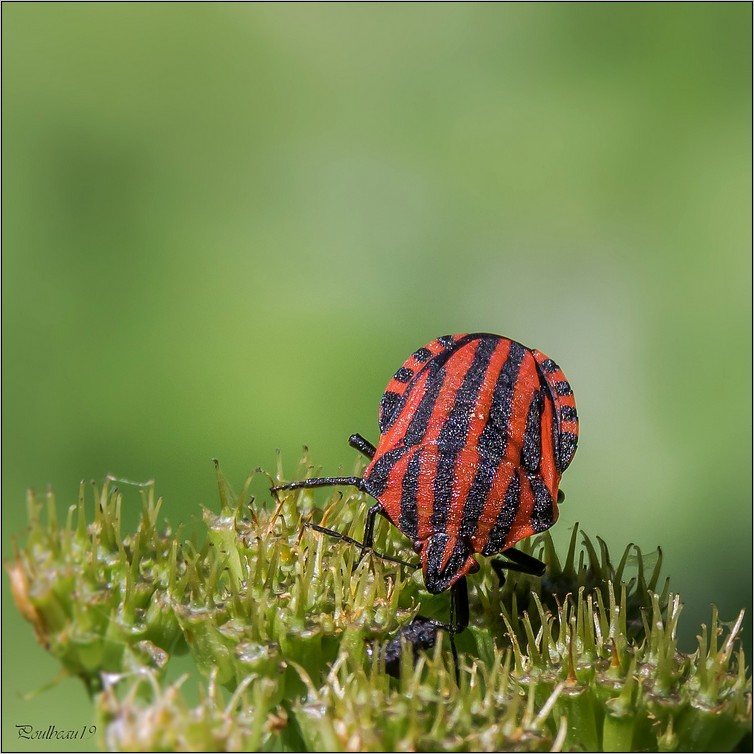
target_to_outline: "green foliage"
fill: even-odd
[[[40,640],[70,674],[79,676],[93,695],[104,745],[117,750],[474,750],[703,751],[732,749],[751,728],[751,688],[738,640],[743,614],[731,625],[721,623],[715,611],[693,654],[679,653],[675,637],[682,604],[667,582],[659,589],[661,552],[652,566],[630,545],[615,565],[601,540],[597,546],[574,530],[566,557],[559,559],[547,534],[523,545],[548,563],[543,580],[512,572],[501,589],[486,559],[471,584],[471,626],[455,639],[460,653],[458,673],[443,633],[432,651],[415,657],[404,643],[399,680],[385,674],[381,647],[418,613],[446,619],[447,595],[427,596],[419,572],[372,555],[359,560],[359,549],[303,526],[313,520],[359,539],[368,502],[361,493],[333,493],[322,508],[310,491],[289,492],[269,508],[248,503],[249,480],[240,495],[234,495],[218,470],[220,513],[204,512],[205,542],[181,542],[159,522],[160,503],[152,487],[142,490],[142,516],[136,532],[125,536],[120,529],[122,496],[109,482],[95,491],[94,519],[85,513],[85,487],[60,525],[51,493],[43,520],[41,503],[29,496],[30,529],[25,545],[7,567],[16,603]],[[186,676],[171,684],[166,677],[170,656],[188,652],[199,672],[200,700],[193,705],[184,694]],[[399,531],[382,521],[376,532],[375,551],[410,562],[415,556]]]

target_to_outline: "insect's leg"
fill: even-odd
[[[273,492],[284,490],[330,486],[354,486],[363,491],[363,479],[359,477],[350,476],[352,477],[336,477],[316,478],[274,486],[270,489]]]
[[[469,604],[466,577],[464,576],[455,583],[451,589],[450,600],[450,629],[451,635],[462,632],[469,624]]]
[[[385,512],[381,503],[379,502],[369,508],[367,513],[365,525],[364,542],[365,547],[371,548],[373,543],[375,519],[377,515],[387,517]]]
[[[373,545],[375,519],[378,514],[384,515],[384,511],[382,505],[378,502],[369,508],[366,516],[364,536],[363,537],[363,548],[354,566],[354,570],[359,564],[368,550],[371,550]]]
[[[517,571],[540,577],[544,575],[546,568],[546,564],[532,556],[525,553],[514,548],[508,548],[501,553],[514,563],[509,563],[503,562],[501,566],[509,570]]]
[[[510,548],[503,551],[502,555],[511,560],[492,560],[491,565],[498,578],[500,588],[505,584],[505,570],[520,572],[540,577],[544,574],[546,567],[544,563],[533,557],[514,548]]]
[[[499,582],[499,587],[501,588],[504,586],[506,579],[504,571],[506,566],[505,562],[500,560],[491,560],[491,565],[493,570],[496,574]]]
[[[458,655],[455,643],[455,634],[461,632],[468,626],[469,620],[469,611],[468,592],[466,578],[465,576],[456,582],[451,589],[450,602],[450,618],[449,633],[451,649],[454,663],[456,682],[460,684],[460,672],[458,659]]]
[[[341,540],[358,548],[363,552],[369,550],[375,556],[383,560],[396,563],[417,570],[419,566],[388,555],[383,554],[373,551],[371,547],[367,548],[363,543],[356,540],[345,534],[308,522],[304,522],[304,526]]]
[[[358,433],[357,433],[350,436],[348,441],[350,446],[360,452],[370,460],[374,457],[376,450],[375,446],[373,445]]]

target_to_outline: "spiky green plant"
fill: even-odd
[[[433,649],[416,657],[404,641],[399,680],[385,674],[382,647],[419,613],[444,619],[448,595],[428,596],[419,572],[373,556],[359,561],[356,548],[302,526],[309,521],[331,525],[356,538],[362,532],[367,501],[361,493],[331,494],[322,507],[310,491],[291,492],[269,507],[248,504],[249,479],[240,495],[234,495],[217,469],[221,510],[203,512],[207,535],[201,546],[181,541],[161,525],[153,486],[144,490],[141,521],[133,534],[121,533],[121,495],[110,481],[94,491],[94,518],[86,516],[85,486],[61,525],[51,493],[44,505],[29,495],[29,536],[7,569],[16,603],[42,643],[70,673],[81,678],[94,698],[103,745],[115,750],[480,750],[692,751],[731,750],[751,729],[751,686],[739,642],[742,614],[726,632],[714,611],[709,629],[703,625],[696,653],[680,654],[675,637],[682,603],[660,579],[661,553],[648,574],[639,550],[629,546],[616,564],[599,538],[598,547],[574,529],[567,555],[560,560],[547,533],[523,546],[549,565],[543,580],[512,572],[502,588],[485,560],[471,590],[471,626],[457,637],[458,673],[442,631]],[[378,527],[374,550],[405,560],[416,559],[406,539],[385,522]],[[165,681],[170,656],[188,652],[198,672],[192,680]],[[190,704],[182,692],[186,683],[199,683],[199,704]]]

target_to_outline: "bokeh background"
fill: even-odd
[[[563,367],[576,393],[582,432],[580,448],[562,483],[568,496],[554,534],[563,541],[576,520],[619,552],[629,542],[663,548],[672,585],[685,599],[683,647],[689,650],[714,601],[726,620],[751,603],[751,5],[745,4],[262,5],[178,4],[3,4],[3,336],[2,497],[4,558],[25,523],[25,489],[55,487],[61,509],[77,499],[79,479],[155,479],[171,523],[191,525],[216,498],[213,456],[237,488],[257,465],[274,470],[279,447],[286,472],[294,473],[304,443],[327,472],[350,471],[357,455],[345,443],[353,430],[377,440],[377,403],[388,379],[411,351],[442,333],[481,330],[502,333],[547,352]],[[82,684],[69,679],[25,702],[21,695],[40,688],[58,672],[11,604],[3,575],[3,748],[24,748],[14,725],[77,727],[92,720]]]

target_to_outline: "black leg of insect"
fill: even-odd
[[[451,649],[453,658],[456,678],[457,683],[460,683],[460,673],[457,650],[455,644],[455,634],[464,630],[469,625],[469,609],[468,592],[466,578],[465,576],[456,582],[451,589],[450,602],[450,621],[449,632]]]
[[[466,577],[462,577],[451,587],[450,602],[450,622],[449,629],[451,636],[464,630],[469,625],[469,608],[468,593]]]
[[[544,575],[546,568],[545,564],[532,556],[513,548],[509,548],[500,553],[510,560],[492,560],[491,565],[498,577],[501,588],[505,582],[504,570],[515,571],[539,577]]]
[[[378,558],[403,565],[416,569],[418,566],[394,557],[372,551],[375,519],[377,515],[386,516],[380,503],[375,503],[367,512],[363,542],[359,542],[352,538],[339,532],[317,525],[309,523],[304,525],[315,530],[329,535],[354,545],[360,549],[360,553],[354,568],[358,565],[367,552],[371,552]],[[315,488],[329,486],[353,486],[362,491],[364,490],[362,477],[334,477],[316,478],[275,486],[270,489],[274,494],[279,491]],[[369,453],[374,453],[374,447],[360,435],[354,433],[349,440],[349,444],[369,457]]]
[[[365,552],[369,551],[376,557],[380,559],[402,565],[416,570],[419,566],[394,557],[376,552],[372,550],[371,546],[367,546],[363,543],[356,540],[347,535],[341,533],[309,522],[305,522],[304,526],[341,540],[356,547],[362,551],[356,564],[357,566]]]

